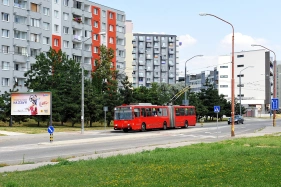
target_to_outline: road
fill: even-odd
[[[212,123],[204,124],[202,128],[199,122],[197,126],[186,129],[157,130],[142,132],[135,132],[123,133],[123,131],[106,130],[100,131],[85,131],[83,135],[79,132],[72,132],[54,133],[54,140],[51,144],[49,141],[49,134],[39,134],[11,136],[4,136],[0,137],[0,163],[11,164],[19,164],[23,162],[37,162],[48,161],[61,157],[67,158],[81,156],[103,153],[116,151],[133,149],[156,145],[158,146],[183,142],[189,143],[212,142],[231,138],[230,135],[230,130],[231,126],[226,124],[228,122],[219,122],[217,128],[217,123]],[[267,126],[272,126],[272,120],[266,119],[257,119],[253,118],[248,120],[246,119],[244,124],[235,125],[235,134],[236,136],[254,132]],[[281,123],[279,119],[277,123]]]

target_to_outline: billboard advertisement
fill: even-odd
[[[11,93],[11,115],[50,115],[51,113],[51,92],[30,92],[26,93],[15,92]]]

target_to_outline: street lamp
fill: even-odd
[[[185,62],[185,89],[186,87],[186,75],[187,77],[186,72],[186,63],[190,60],[196,57],[201,57],[204,55],[196,55],[192,57]],[[187,96],[187,91],[185,91],[185,98],[184,103],[186,106]]]
[[[235,82],[234,81],[234,28],[232,24],[228,22],[223,19],[212,14],[202,13],[198,14],[201,16],[212,16],[228,24],[232,27],[232,72],[231,89],[231,120],[231,135],[232,137],[235,136],[234,129],[234,123],[235,107],[235,103],[234,86]]]
[[[269,51],[271,51],[274,55],[274,68],[273,72],[274,70],[273,77],[273,98],[276,98],[276,56],[275,52],[261,45],[254,44],[250,45],[254,47],[257,46],[258,46],[268,50]],[[276,125],[276,110],[274,110],[273,113],[273,127],[277,126]]]
[[[249,66],[247,67],[246,67],[240,71],[239,78],[239,89],[240,103],[240,117],[242,115],[241,108],[241,85],[242,87],[241,82],[241,72],[246,69],[248,68],[252,68],[255,66]]]

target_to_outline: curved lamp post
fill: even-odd
[[[274,70],[273,77],[273,98],[276,98],[276,56],[275,52],[261,45],[254,44],[250,45],[254,47],[257,46],[258,46],[268,50],[269,51],[271,51],[274,55],[274,68],[273,72]],[[277,126],[276,125],[276,110],[274,110],[273,113],[273,127]]]
[[[240,71],[239,78],[239,89],[240,103],[240,115],[241,117],[242,113],[241,110],[242,112],[241,107],[241,72],[246,69],[248,68],[252,68],[255,66],[249,66],[247,67],[246,67]]]
[[[235,82],[234,81],[234,28],[232,24],[223,19],[212,14],[205,13],[201,13],[198,15],[203,16],[211,16],[216,18],[228,24],[232,27],[232,72],[231,89],[231,120],[231,135],[232,137],[235,136],[234,129],[234,123],[235,107],[235,103],[234,86]]]
[[[185,89],[186,87],[186,75],[187,77],[186,72],[186,63],[190,60],[196,57],[201,57],[204,55],[196,55],[192,57],[185,62]],[[187,92],[185,90],[185,99],[184,104],[186,105],[187,96]]]

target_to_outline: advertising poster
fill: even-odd
[[[11,115],[50,115],[51,111],[51,92],[31,92],[25,93],[13,92],[15,93],[11,93]]]

